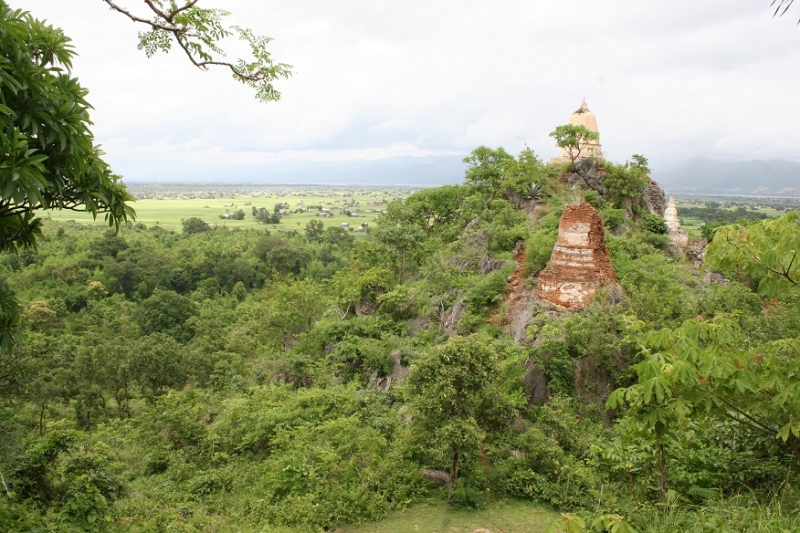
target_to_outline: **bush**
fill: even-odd
[[[187,219],[182,219],[181,222],[184,234],[188,235],[206,232],[210,230],[211,228],[208,223],[207,223],[198,217],[192,217]]]
[[[377,520],[384,517],[390,509],[406,506],[421,490],[422,479],[416,466],[400,458],[389,446],[387,440],[374,429],[367,427],[357,417],[345,417],[314,426],[302,426],[293,431],[284,431],[275,438],[272,454],[250,481],[264,496],[254,512],[270,522],[287,525],[301,525],[331,529],[338,525]]]
[[[646,231],[657,234],[665,234],[667,230],[666,222],[663,218],[653,214],[648,214],[641,217],[640,222],[641,227]]]
[[[526,244],[526,256],[525,254],[526,267],[523,273],[526,277],[537,274],[545,268],[550,259],[555,244],[557,240],[557,230],[550,230],[538,231],[529,238]]]
[[[623,209],[604,209],[599,212],[603,220],[605,228],[610,231],[614,231],[625,226],[627,222],[626,211]]]

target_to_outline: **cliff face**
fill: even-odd
[[[608,252],[605,246],[603,224],[597,209],[588,204],[583,204],[576,206],[566,206],[560,222],[558,238],[547,266],[539,275],[537,284],[536,293],[539,298],[568,309],[578,309],[588,305],[602,286],[609,284],[616,286],[616,274],[610,263]]]

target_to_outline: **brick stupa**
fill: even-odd
[[[561,218],[558,237],[547,267],[539,273],[536,291],[539,298],[568,309],[576,309],[584,307],[590,303],[600,288],[608,284],[616,285],[616,273],[610,263],[609,255],[604,243],[604,232],[602,220],[597,209],[588,204],[581,204],[576,206],[567,206]]]

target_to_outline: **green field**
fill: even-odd
[[[681,221],[682,228],[688,232],[690,236],[696,238],[700,237],[700,228],[704,221],[681,213],[682,208],[699,208],[706,207],[708,202],[714,202],[720,204],[721,208],[730,211],[743,207],[752,212],[765,214],[769,218],[776,218],[784,214],[789,210],[800,208],[800,199],[794,198],[761,198],[739,197],[709,196],[676,196],[679,217]]]
[[[367,187],[353,188],[347,187],[301,188],[290,189],[274,187],[260,187],[247,190],[231,187],[226,188],[220,187],[190,190],[186,187],[168,189],[163,188],[138,189],[131,186],[130,190],[138,199],[133,205],[136,212],[136,222],[147,226],[156,225],[173,230],[181,230],[181,220],[196,216],[211,225],[233,228],[263,228],[279,230],[302,230],[310,220],[321,220],[326,227],[348,223],[353,230],[363,223],[372,224],[389,202],[396,198],[404,198],[417,189],[393,187]],[[271,214],[277,203],[289,203],[288,214],[283,217],[280,224],[264,224],[254,219],[251,209],[263,207]],[[94,221],[90,214],[66,210],[46,212],[43,217],[58,221],[74,220],[83,223],[104,223],[102,214]],[[332,213],[331,217],[317,217],[318,209],[300,213],[292,212],[313,205],[321,205]],[[223,220],[220,216],[240,209],[245,212],[245,220]],[[342,213],[345,204],[355,202],[360,205],[347,209],[357,212],[359,216],[348,216]]]

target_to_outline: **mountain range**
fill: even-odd
[[[663,168],[653,168],[653,177],[666,192],[674,194],[688,193],[769,196],[800,196],[800,162],[788,160],[769,160],[727,161],[701,157],[695,157]]]
[[[203,175],[172,175],[169,182],[206,183],[312,184],[437,186],[462,183],[466,166],[463,162],[464,155],[443,155],[439,156],[399,156],[370,160],[322,161],[288,160],[257,167],[239,167],[231,174],[232,169],[210,169]],[[719,194],[773,196],[800,196],[800,162],[788,160],[766,160],[726,161],[703,157],[695,157],[672,164],[653,164],[652,176],[664,190],[671,194]],[[128,183],[162,181],[150,179],[125,179]]]
[[[235,167],[231,169],[209,169],[203,174],[188,175],[170,171],[170,177],[162,179],[138,179],[127,177],[125,183],[135,183],[163,181],[189,183],[315,184],[348,185],[401,185],[434,186],[462,183],[466,167],[463,161],[464,155],[445,155],[443,156],[398,156],[369,160],[323,161],[301,160],[286,160],[260,166]]]

